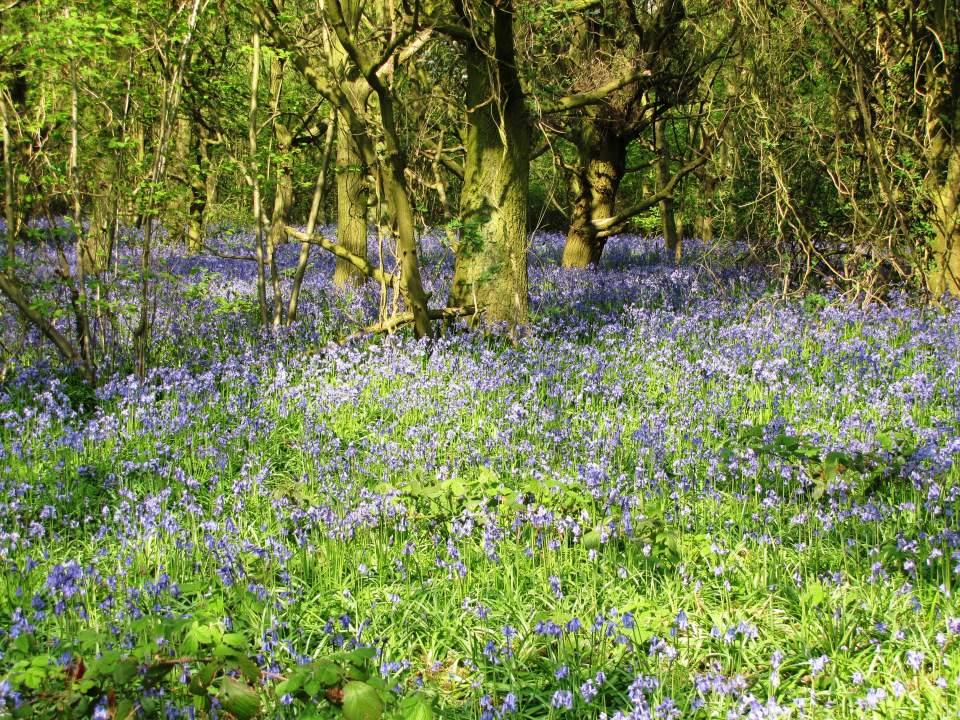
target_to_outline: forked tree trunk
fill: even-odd
[[[466,158],[461,203],[461,237],[458,244],[450,302],[452,306],[476,306],[482,310],[487,323],[506,323],[511,329],[528,322],[527,235],[527,214],[529,175],[529,127],[515,62],[511,9],[508,1],[494,6],[493,53],[470,42],[466,45],[467,85],[466,91],[467,113]]]
[[[598,265],[607,239],[599,235],[594,220],[613,216],[616,208],[616,195],[625,170],[626,146],[624,140],[611,129],[595,119],[585,121],[583,135],[578,140],[578,164],[572,180],[574,199],[569,228],[563,252],[562,265],[566,268],[584,268]]]
[[[662,230],[667,250],[675,263],[679,263],[682,257],[682,239],[677,228],[673,197],[669,196],[660,201],[660,207]],[[671,180],[669,156],[669,150],[666,139],[665,126],[665,121],[661,119],[654,122],[655,146],[657,157],[656,168],[658,191],[664,188]]]

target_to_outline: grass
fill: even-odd
[[[67,390],[52,372],[34,374],[6,388],[0,461],[0,652],[0,717],[153,716],[365,717],[330,690],[360,681],[383,695],[368,717],[517,718],[679,717],[956,718],[960,700],[958,469],[960,334],[953,318],[910,308],[865,311],[839,307],[764,306],[746,318],[752,299],[695,290],[696,275],[645,261],[633,274],[628,259],[623,269],[569,276],[549,266],[534,285],[546,288],[534,336],[513,347],[471,336],[449,336],[430,351],[401,336],[305,353],[309,332],[265,339],[228,316],[186,320],[189,330],[221,349],[181,370],[173,359],[142,387],[121,377],[106,385],[95,405]],[[593,283],[606,284],[603,298],[570,299]],[[569,325],[570,304],[581,306],[586,325]],[[231,692],[254,697],[251,716]],[[323,314],[332,306],[314,289]]]

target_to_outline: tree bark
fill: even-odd
[[[926,140],[925,159],[927,163],[925,186],[931,207],[930,222],[934,230],[932,242],[932,266],[927,275],[928,289],[935,299],[946,293],[960,297],[960,136],[960,67],[957,63],[957,48],[960,43],[960,22],[957,17],[958,11],[945,2],[934,2],[932,6],[928,25],[923,31],[930,51],[925,53],[924,69],[927,89],[924,99],[924,119]]]
[[[81,251],[80,262],[85,273],[98,274],[108,269],[112,257],[115,238],[117,199],[110,180],[111,174],[105,174],[99,184],[92,199],[92,210],[88,229],[83,235],[80,247]],[[108,163],[104,158],[101,162]]]
[[[664,197],[660,202],[661,224],[666,248],[675,263],[679,263],[682,257],[682,239],[678,231],[676,222],[673,198],[671,194]],[[658,191],[666,187],[671,179],[669,150],[666,139],[665,126],[665,121],[661,119],[654,122],[655,146],[657,157],[656,168]]]
[[[353,254],[367,259],[367,218],[368,192],[365,179],[366,175],[364,162],[347,121],[338,123],[336,151],[337,229],[337,241]],[[333,284],[340,287],[361,285],[367,277],[350,263],[342,259],[336,259]]]
[[[576,139],[578,150],[578,162],[572,181],[574,200],[569,227],[562,258],[562,266],[566,268],[583,268],[599,265],[607,238],[599,236],[594,220],[614,216],[617,192],[625,170],[626,142],[609,125],[596,118],[591,118],[582,123],[582,136]]]
[[[337,113],[332,111],[325,135],[324,148],[320,168],[315,187],[305,233],[308,238],[313,235],[320,209],[323,202],[326,185],[326,180],[332,148],[337,126]],[[298,261],[293,280],[287,314],[287,323],[291,324],[296,321],[300,294],[312,246],[309,241],[301,241],[301,246]]]
[[[953,148],[947,163],[948,167],[942,182],[937,186],[931,181],[929,194],[932,207],[931,216],[934,233],[932,244],[933,263],[928,276],[928,288],[933,297],[938,298],[947,292],[955,296],[960,296],[960,143]]]
[[[269,312],[266,293],[266,262],[261,214],[261,204],[257,155],[257,113],[261,54],[259,33],[254,31],[252,41],[251,77],[250,86],[250,100],[248,116],[248,146],[250,157],[252,184],[252,199],[254,222],[256,223],[255,254],[257,262],[257,293],[261,324],[265,327],[269,324]]]
[[[266,243],[267,261],[271,281],[272,301],[271,323],[274,328],[280,327],[283,317],[283,302],[277,258],[277,250],[286,238],[285,230],[288,211],[292,205],[294,188],[292,146],[292,133],[282,120],[280,99],[282,91],[284,63],[275,53],[271,63],[271,81],[272,113],[276,160],[274,201],[271,217],[271,223]]]
[[[204,142],[199,125],[195,124],[190,129],[190,152],[192,163],[189,171],[190,183],[190,197],[188,213],[187,249],[189,254],[197,254],[202,250],[205,237],[204,215],[206,210],[208,194],[207,175],[209,168],[203,150]]]
[[[16,239],[19,232],[19,217],[14,185],[11,139],[9,128],[5,98],[0,97],[0,127],[2,131],[4,182],[4,215],[6,227],[6,257],[11,266],[15,262],[16,254]]]
[[[512,10],[510,1],[493,6],[493,53],[471,41],[466,44],[467,87],[466,92],[467,114],[466,157],[461,203],[461,235],[456,252],[456,260],[450,306],[476,306],[483,312],[486,323],[506,323],[511,329],[528,323],[527,231],[530,137],[529,125],[516,66],[516,56],[513,44]]]

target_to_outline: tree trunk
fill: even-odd
[[[694,222],[696,236],[705,243],[711,243],[714,238],[714,207],[713,203],[719,183],[717,176],[706,166],[700,176],[700,183],[701,195],[699,207]]]
[[[2,128],[4,187],[4,216],[6,227],[6,256],[8,263],[12,266],[15,261],[15,249],[16,239],[19,232],[19,223],[18,208],[14,188],[11,136],[8,123],[5,98],[0,98],[0,128]]]
[[[252,185],[252,206],[254,221],[256,223],[255,254],[257,265],[257,289],[258,305],[261,323],[265,328],[269,322],[269,312],[266,293],[266,263],[263,233],[263,224],[261,218],[261,204],[257,155],[258,150],[257,133],[257,115],[261,54],[259,33],[254,31],[252,39],[252,50],[249,112],[248,117],[248,146],[250,158]]]
[[[203,249],[205,233],[204,218],[208,198],[207,178],[208,164],[205,160],[203,149],[204,139],[201,135],[199,126],[195,126],[190,129],[190,153],[192,161],[189,171],[190,183],[190,196],[187,238],[187,249],[189,254],[197,254]]]
[[[667,197],[660,201],[661,224],[666,248],[675,263],[679,263],[682,256],[682,240],[677,228],[674,207],[674,201],[672,197]],[[655,146],[657,157],[656,169],[657,177],[658,191],[665,187],[671,178],[669,149],[666,140],[665,121],[661,119],[654,122]]]
[[[578,164],[572,180],[574,200],[568,233],[564,247],[562,265],[566,268],[582,268],[599,265],[606,239],[599,236],[594,220],[614,216],[618,189],[625,170],[626,146],[625,141],[603,122],[592,118],[584,121],[581,138],[577,138],[578,152]]]
[[[529,172],[529,126],[516,69],[510,2],[494,5],[493,54],[471,42],[466,45],[467,84],[466,92],[467,112],[466,160],[461,201],[461,237],[457,247],[455,268],[450,302],[452,306],[476,306],[483,312],[487,323],[505,323],[512,329],[528,322],[527,237],[527,215]]]
[[[366,175],[365,166],[347,121],[341,121],[337,128],[336,166],[337,214],[337,242],[358,257],[367,258],[367,217],[368,191],[365,180]],[[340,288],[349,285],[359,286],[366,280],[365,275],[352,264],[342,259],[336,259],[333,283]]]
[[[324,146],[320,170],[316,181],[305,233],[308,238],[313,235],[318,215],[323,204],[326,187],[326,181],[337,125],[337,113],[332,111],[325,134]],[[302,241],[298,261],[294,275],[286,318],[287,324],[291,324],[296,321],[300,294],[312,246],[308,241]]]
[[[938,186],[931,185],[932,222],[934,229],[932,247],[933,263],[928,275],[928,289],[936,299],[946,293],[960,297],[960,143],[952,148],[944,181]]]
[[[110,184],[110,174],[105,174],[92,199],[92,210],[88,229],[83,235],[81,245],[81,266],[85,273],[98,274],[106,270],[109,266],[113,251],[115,236],[117,201],[116,196]]]
[[[267,240],[267,264],[269,269],[272,294],[272,304],[271,321],[274,328],[281,326],[283,316],[283,302],[277,258],[277,250],[286,238],[287,215],[293,202],[294,184],[293,176],[292,133],[282,120],[280,100],[284,70],[284,62],[276,54],[271,61],[271,93],[273,100],[272,110],[276,160],[274,200],[270,228]]]
[[[927,164],[925,184],[932,211],[930,219],[934,230],[932,245],[932,266],[928,274],[928,289],[936,299],[946,293],[960,297],[960,136],[960,95],[960,68],[956,60],[957,47],[960,43],[960,25],[957,21],[957,10],[945,1],[932,4],[928,27],[923,30],[931,51],[925,53],[925,83],[924,114],[927,142],[925,153]]]

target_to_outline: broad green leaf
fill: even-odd
[[[398,706],[399,716],[400,720],[433,720],[434,715],[431,704],[427,698],[421,693],[416,693],[403,699]]]
[[[253,688],[230,677],[224,677],[221,682],[218,694],[218,698],[223,708],[240,720],[248,720],[258,715],[261,710],[261,703],[260,696]]]
[[[376,690],[366,683],[358,681],[350,681],[343,687],[343,712],[344,720],[379,720],[384,712],[384,704]]]

